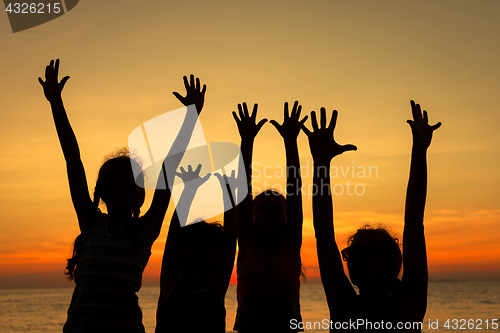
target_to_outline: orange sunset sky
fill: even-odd
[[[405,121],[411,117],[409,99],[413,99],[429,112],[430,123],[443,122],[428,152],[429,182],[425,221],[430,280],[500,280],[500,175],[500,108],[497,99],[500,95],[500,0],[424,0],[416,2],[395,0],[311,1],[108,1],[86,0],[58,19],[22,32],[12,33],[6,13],[0,14],[0,126],[0,180],[0,288],[59,286],[72,286],[63,275],[66,258],[70,256],[72,242],[79,232],[70,197],[64,161],[47,101],[37,80],[51,59],[61,58],[60,74],[72,76],[62,93],[67,112],[80,146],[81,156],[86,169],[89,187],[93,189],[104,156],[126,145],[129,133],[143,122],[181,106],[171,91],[184,92],[182,76],[193,73],[209,86],[201,119],[206,140],[239,143],[239,136],[231,113],[239,102],[259,103],[259,117],[282,121],[284,102],[300,101],[307,113],[322,106],[340,111],[335,139],[341,144],[354,143],[359,151],[342,154],[332,162],[340,172],[332,180],[338,191],[349,182],[365,192],[361,195],[344,193],[334,197],[336,235],[339,246],[344,246],[349,233],[366,222],[382,222],[402,236],[405,192],[410,162],[411,132]],[[260,174],[255,183],[283,186],[286,179],[277,172],[286,164],[282,139],[272,125],[266,123],[256,140],[254,155]],[[304,172],[304,198],[303,261],[311,282],[318,274],[310,195],[306,187],[312,182],[310,152],[305,134],[299,135],[299,149]],[[144,284],[157,284],[165,239],[171,214],[170,208],[144,276]],[[149,190],[142,212],[147,211],[153,195]],[[371,167],[372,173],[362,177],[357,171]]]

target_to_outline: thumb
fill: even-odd
[[[257,125],[258,130],[260,130],[264,124],[269,120],[265,118],[261,120]]]
[[[415,128],[415,124],[413,120],[407,120],[407,122],[410,126],[413,130]]]
[[[418,134],[418,130],[414,121],[412,120],[407,120],[407,123],[410,125],[413,137],[417,136]]]
[[[278,131],[279,129],[281,126],[282,125],[278,125],[280,124],[276,122],[278,121],[272,120],[270,122]]]
[[[63,89],[66,83],[69,79],[70,78],[69,76],[65,76],[60,82],[61,90]]]
[[[441,127],[442,123],[441,125],[441,122],[438,122],[438,123],[432,126],[431,125],[432,130],[435,130]]]
[[[173,94],[177,99],[183,103],[184,99],[184,97],[183,97],[177,92],[173,92]]]
[[[312,133],[302,122],[301,127],[301,128],[305,134],[309,137],[309,135]]]
[[[343,152],[348,151],[356,151],[357,149],[358,148],[354,145],[350,144],[345,144],[347,145],[343,145],[342,148]]]

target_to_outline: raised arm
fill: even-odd
[[[319,265],[321,277],[328,303],[332,320],[344,320],[348,317],[345,311],[346,305],[354,300],[356,295],[344,271],[339,249],[336,243],[333,222],[333,209],[330,182],[330,163],[332,158],[346,151],[358,149],[353,145],[340,145],[336,143],[333,136],[338,114],[334,109],[329,125],[326,125],[327,120],[325,108],[321,108],[321,119],[319,128],[315,112],[311,111],[311,120],[313,131],[308,130],[305,126],[302,127],[309,139],[310,148],[314,163],[313,194],[313,217]]]
[[[267,119],[263,119],[256,123],[256,118],[258,105],[256,103],[250,116],[246,103],[238,104],[239,118],[235,111],[232,112],[233,116],[237,124],[241,139],[241,149],[244,166],[244,170],[246,175],[246,185],[248,189],[247,197],[239,203],[238,212],[238,241],[240,254],[246,251],[249,243],[253,237],[252,227],[253,219],[252,178],[252,162],[253,146],[256,135],[267,121]]]
[[[233,191],[236,189],[237,181],[234,170],[233,170],[230,177],[216,173],[215,174],[219,181],[220,182],[223,195],[224,213],[224,231],[227,236],[226,256],[221,266],[220,272],[217,281],[218,289],[221,295],[225,295],[229,284],[234,264],[236,250],[237,232],[237,215],[238,207],[233,205],[236,201],[236,193]]]
[[[173,182],[173,178],[191,138],[195,126],[204,103],[206,88],[206,84],[200,89],[200,80],[191,75],[189,83],[186,76],[183,77],[186,93],[185,98],[176,92],[172,93],[187,107],[191,105],[196,105],[196,113],[191,110],[187,110],[186,116],[179,132],[166,158],[162,167],[162,172],[160,172],[157,187],[155,191],[152,203],[148,211],[144,217],[147,222],[144,224],[146,229],[145,236],[148,243],[152,245],[159,235],[165,214],[167,210],[171,195],[168,184]]]
[[[297,138],[300,132],[301,127],[307,119],[307,115],[300,121],[300,115],[302,106],[296,101],[293,106],[291,114],[289,112],[288,103],[284,103],[284,122],[280,125],[274,120],[270,121],[275,127],[283,138],[285,147],[287,168],[286,200],[287,204],[287,228],[290,232],[289,236],[292,241],[292,245],[294,249],[300,252],[302,241],[303,209],[302,211],[302,181],[300,173],[300,163],[297,142]]]
[[[177,280],[177,272],[176,267],[177,261],[180,255],[178,243],[179,241],[178,236],[181,226],[186,226],[189,211],[198,189],[202,185],[208,180],[211,174],[208,174],[203,177],[199,177],[199,173],[201,169],[201,163],[193,172],[192,166],[188,166],[188,172],[181,167],[181,172],[175,174],[182,179],[184,183],[184,188],[182,192],[171,221],[166,241],[162,263],[160,279],[161,291],[160,289],[159,305],[161,305],[174,287]]]
[[[89,195],[88,187],[84,167],[80,157],[80,153],[76,137],[71,126],[64,107],[61,95],[64,86],[69,78],[69,76],[65,77],[58,83],[59,58],[56,61],[52,60],[46,68],[44,82],[39,76],[38,80],[43,87],[45,96],[51,105],[52,113],[57,133],[66,163],[71,196],[72,200],[79,221],[80,231],[85,228],[86,221],[91,221],[97,212],[96,207],[92,204],[92,200]]]
[[[420,105],[411,100],[413,120],[407,120],[412,130],[413,142],[409,179],[407,191],[405,211],[405,221],[403,237],[403,256],[404,274],[402,280],[402,287],[404,300],[405,312],[409,320],[422,321],[426,311],[428,276],[426,250],[423,222],[427,187],[427,172],[426,153],[432,139],[433,131],[441,126],[440,122],[432,126],[428,122],[428,116],[426,110],[422,113]]]

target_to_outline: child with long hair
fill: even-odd
[[[204,332],[225,333],[225,298],[234,264],[236,248],[236,208],[232,208],[228,195],[234,196],[234,182],[234,171],[231,177],[215,174],[221,184],[224,200],[224,227],[219,223],[208,223],[204,221],[197,221],[186,225],[189,210],[198,188],[211,176],[199,177],[201,164],[194,171],[190,165],[187,171],[182,168],[180,173],[175,173],[184,181],[184,188],[171,221],[165,246],[160,279],[160,295],[158,303],[156,333],[181,332],[191,333]]]
[[[300,166],[297,142],[297,137],[307,116],[300,120],[301,107],[296,101],[290,113],[286,102],[284,108],[284,122],[280,124],[273,120],[271,122],[284,139],[286,155],[287,171],[286,199],[277,191],[267,190],[252,199],[252,178],[251,169],[254,138],[267,120],[266,118],[256,123],[257,105],[256,103],[250,116],[246,103],[238,105],[239,116],[233,112],[241,138],[241,148],[247,180],[244,185],[248,187],[248,195],[240,204],[238,210],[238,236],[239,252],[237,262],[238,283],[237,288],[238,307],[234,329],[241,333],[248,332],[291,332],[290,321],[294,319],[301,321],[299,297],[300,293],[300,278],[303,273],[300,252],[302,240],[302,226],[303,220],[302,207]]]
[[[407,191],[403,240],[403,256],[400,249],[398,240],[383,227],[366,225],[350,237],[347,248],[340,252],[334,238],[333,214],[329,169],[332,158],[346,151],[357,149],[352,145],[340,145],[335,142],[333,135],[338,113],[334,111],[328,127],[325,108],[321,108],[321,125],[318,126],[315,111],[311,113],[313,131],[303,128],[308,137],[312,156],[314,161],[314,181],[313,205],[314,223],[320,272],[330,312],[331,322],[330,331],[341,331],[353,329],[349,322],[361,323],[354,330],[361,331],[420,331],[418,324],[423,320],[426,310],[428,277],[424,229],[423,222],[427,183],[426,152],[431,142],[433,131],[440,127],[441,123],[429,126],[427,111],[421,111],[420,106],[411,101],[413,120],[409,120],[413,136],[413,144],[409,179]],[[347,261],[350,280],[359,290],[358,296],[344,272],[342,260]],[[401,280],[397,278],[403,264],[404,272]]]
[[[73,257],[68,260],[67,274],[76,284],[63,331],[68,333],[73,332],[126,332],[143,333],[142,314],[136,294],[141,286],[142,274],[151,253],[152,244],[158,237],[171,195],[167,185],[156,189],[152,203],[146,214],[139,216],[145,196],[143,173],[134,178],[134,170],[140,170],[140,165],[125,150],[101,165],[92,200],[89,194],[85,172],[76,138],[70,124],[62,101],[61,92],[70,77],[66,76],[58,83],[59,60],[52,60],[45,70],[45,81],[39,78],[39,82],[43,87],[45,96],[50,103],[57,132],[66,162],[71,198],[76,212],[81,234],[75,239]],[[204,91],[195,86],[193,76],[189,85],[185,76],[184,80],[188,92],[186,97],[179,96],[188,104],[195,104],[199,113],[203,104]],[[185,119],[182,128],[187,131],[192,130],[197,119]],[[178,136],[173,144],[177,147],[187,147],[186,136]],[[170,159],[169,170],[180,162],[181,155]],[[108,213],[104,214],[98,209],[101,199],[106,205]],[[167,175],[159,174],[163,178]]]

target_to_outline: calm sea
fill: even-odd
[[[435,282],[429,284],[428,305],[427,315],[423,323],[423,332],[430,332],[442,331],[451,332],[459,332],[476,331],[481,328],[485,332],[500,332],[500,328],[494,329],[492,325],[492,320],[500,321],[500,282]],[[12,289],[0,290],[0,333],[44,333],[61,332],[66,318],[66,313],[72,294],[73,288],[61,288],[57,289]],[[326,301],[322,285],[318,284],[302,284],[301,289],[301,304],[303,321],[314,323],[329,317]],[[156,304],[160,289],[156,287],[143,287],[139,294],[140,303],[144,316],[144,324],[148,333],[154,333]],[[236,298],[236,287],[231,285],[226,298],[227,318],[228,333],[233,326],[237,303]],[[429,329],[429,321],[433,323],[434,328],[437,324],[438,329]],[[305,332],[327,332],[327,330],[316,330],[312,329]],[[449,328],[445,327],[447,319],[449,324]]]

